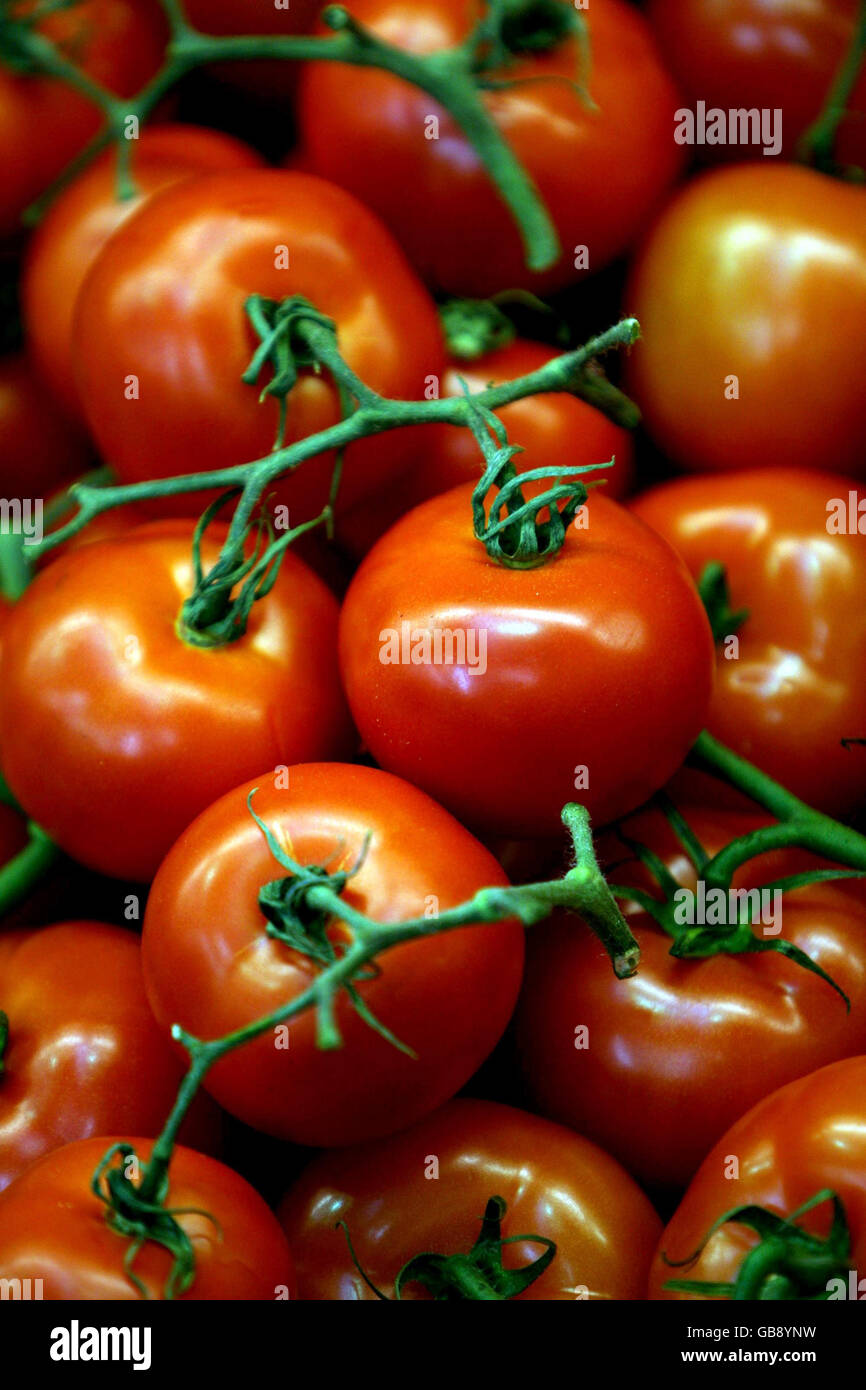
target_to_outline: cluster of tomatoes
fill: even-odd
[[[561,248],[547,268],[529,270],[520,234],[458,117],[394,71],[332,60],[227,62],[185,75],[131,140],[125,191],[113,148],[73,171],[25,233],[21,217],[100,130],[100,113],[81,85],[16,64],[9,35],[28,3],[0,15],[0,221],[5,279],[19,298],[23,343],[0,359],[0,487],[5,515],[68,522],[67,485],[98,467],[117,485],[148,484],[37,555],[0,607],[0,1278],[39,1281],[46,1299],[658,1298],[724,1296],[767,1231],[737,1220],[706,1236],[729,1211],[762,1206],[812,1245],[777,1297],[812,1297],[839,1268],[866,1264],[866,895],[858,877],[812,881],[784,894],[783,937],[818,969],[775,949],[683,959],[644,902],[623,907],[641,954],[637,973],[621,979],[586,923],[562,910],[526,931],[513,917],[437,932],[436,919],[485,890],[558,878],[569,867],[559,818],[567,802],[586,806],[610,880],[652,894],[657,884],[693,889],[700,875],[657,792],[672,798],[707,856],[773,822],[768,809],[684,763],[702,728],[808,805],[855,828],[866,806],[866,191],[843,173],[866,162],[866,82],[852,85],[827,172],[797,161],[855,31],[856,0],[727,0],[510,0],[502,64],[479,97],[545,206]],[[245,465],[340,425],[347,402],[327,364],[303,362],[283,401],[249,368],[258,348],[250,297],[269,305],[302,299],[333,325],[342,364],[380,401],[431,402],[528,377],[625,314],[638,319],[642,339],[608,371],[644,416],[636,437],[599,408],[619,392],[593,369],[569,392],[531,389],[498,410],[518,473],[602,465],[558,552],[541,564],[503,564],[473,529],[482,459],[476,430],[428,417],[317,451],[267,489],[269,524],[241,541],[249,566],[283,513],[292,527],[328,517],[284,553],[234,632],[180,618],[229,543],[232,501],[202,530],[197,520]],[[218,1056],[186,1111],[157,1201],[170,1216],[154,1225],[94,1174],[114,1144],[137,1185],[199,1042],[227,1038],[309,991],[352,941],[351,916],[388,927],[427,917],[432,928],[394,945],[329,998]],[[169,21],[157,0],[77,0],[40,17],[39,32],[94,82],[130,98],[161,69]],[[356,0],[347,8],[363,30],[413,55],[454,49],[489,8],[484,0]],[[183,0],[188,22],[211,34],[332,34],[313,0]],[[677,111],[706,106],[781,111],[784,146],[678,144]],[[739,869],[737,886],[772,884],[830,862],[783,840]],[[338,887],[350,917],[322,921],[312,892],[295,901],[282,857]],[[466,340],[442,328],[494,295],[498,338]],[[723,566],[729,607],[712,626],[697,586],[709,566]],[[0,576],[21,571],[21,537],[3,535]],[[43,878],[27,875],[49,840],[58,850]],[[243,564],[214,602],[237,597]]]

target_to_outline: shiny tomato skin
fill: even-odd
[[[627,250],[683,165],[683,149],[673,139],[678,94],[659,57],[645,18],[620,0],[594,0],[585,15],[592,53],[588,88],[597,110],[591,111],[571,85],[580,67],[576,40],[569,39],[550,52],[523,57],[506,70],[514,89],[485,93],[485,105],[541,194],[559,235],[563,253],[551,270],[528,271],[519,234],[480,162],[448,115],[431,97],[387,73],[326,63],[309,63],[302,77],[299,112],[301,141],[315,170],[361,196],[389,226],[428,282],[451,293],[483,296],[520,285],[543,295],[581,278],[577,246],[588,248],[588,270],[596,270]],[[425,53],[456,45],[467,36],[481,10],[472,0],[357,0],[352,15],[379,36],[410,51]],[[431,139],[425,132],[431,115],[439,119],[439,138]]]
[[[103,124],[99,107],[58,79],[13,73],[4,67],[0,77],[0,237],[18,232],[22,213],[52,182]],[[165,21],[156,0],[83,0],[73,6],[58,9],[41,22],[38,28],[93,79],[125,98],[134,95],[159,70],[166,34]],[[19,7],[24,13],[34,5],[26,0]]]
[[[273,170],[251,170],[212,175],[165,189],[111,238],[86,277],[77,305],[73,338],[83,401],[94,436],[125,482],[242,464],[272,452],[279,411],[273,396],[259,403],[260,388],[241,381],[258,344],[243,307],[253,292],[278,299],[302,294],[336,322],[342,354],[370,387],[399,398],[422,398],[427,374],[440,374],[443,350],[435,306],[383,226],[346,192],[309,175]],[[418,447],[412,431],[364,439],[347,450],[340,497],[345,506],[384,480]],[[303,371],[290,396],[285,441],[290,443],[336,423],[341,416],[337,393],[327,375]],[[312,516],[327,500],[334,460],[327,455],[310,459],[279,487],[279,499],[292,508],[292,522]],[[124,383],[129,375],[138,377],[139,399],[125,400]],[[200,493],[182,504],[200,512]],[[277,268],[287,251],[290,268]]]
[[[619,499],[628,493],[633,473],[633,447],[630,435],[593,407],[566,393],[546,393],[519,400],[496,412],[508,432],[510,442],[522,446],[513,463],[519,472],[545,467],[579,466],[617,460],[608,472],[587,474],[587,480],[604,479],[605,495]],[[471,430],[448,425],[429,430],[429,445],[415,462],[383,492],[366,499],[342,520],[338,537],[353,553],[362,556],[393,523],[421,502],[466,482],[479,480],[483,460]],[[471,361],[449,360],[440,393],[448,397],[463,395],[462,381],[471,393],[534,372],[556,355],[554,348],[520,339]],[[534,494],[551,485],[545,479],[527,485]]]
[[[862,475],[866,469],[866,403],[859,376],[859,361],[849,347],[866,333],[866,191],[794,165],[743,165],[704,173],[672,200],[650,232],[633,265],[624,300],[625,311],[639,319],[643,336],[628,358],[626,382],[657,445],[684,471],[738,470],[770,466],[803,467]]]
[[[90,458],[90,452],[79,425],[73,423],[56,404],[36,374],[31,360],[24,353],[15,353],[0,359],[0,488],[5,497],[45,499],[65,481],[73,479],[86,470]]]
[[[84,277],[110,236],[154,194],[170,184],[205,173],[262,167],[263,161],[252,149],[225,133],[190,125],[164,124],[145,129],[134,145],[130,168],[136,195],[121,201],[116,194],[116,161],[113,153],[106,153],[59,195],[40,224],[29,245],[22,281],[23,310],[30,350],[42,376],[69,414],[84,419],[74,377],[71,342],[74,308]]]
[[[14,1180],[31,1162],[66,1143],[115,1129],[154,1135],[159,1132],[172,1105],[183,1074],[183,1065],[160,1031],[148,1007],[143,985],[139,939],[132,933],[100,922],[80,921],[0,933],[0,996],[9,1024],[0,1101],[0,1190]],[[183,1141],[212,1152],[220,1131],[216,1108],[207,1097],[198,1097],[181,1135]]]
[[[302,863],[353,866],[369,832],[373,832],[366,859],[345,890],[346,901],[373,918],[391,923],[458,905],[484,886],[507,882],[495,859],[466,831],[420,791],[377,769],[339,764],[310,764],[288,769],[288,789],[279,789],[271,772],[221,798],[193,823],[166,858],[153,884],[144,923],[143,956],[147,992],[154,1013],[165,1030],[177,1021],[198,1036],[214,1038],[264,1016],[308,987],[315,974],[308,960],[266,934],[257,894],[264,884],[284,874],[246,808],[247,794],[256,786],[255,811]],[[508,1022],[519,988],[524,952],[522,928],[510,922],[467,928],[396,947],[381,958],[378,977],[357,986],[367,1005],[386,1026],[417,1053],[416,1060],[406,1056],[362,1021],[342,994],[336,1006],[343,1048],[326,1052],[315,1048],[315,1020],[309,1010],[289,1023],[289,1048],[279,1048],[270,1034],[227,1055],[208,1075],[205,1085],[225,1109],[259,1130],[315,1147],[357,1143],[406,1126],[454,1095],[491,1051]]]
[[[624,904],[642,952],[638,974],[627,980],[615,980],[607,957],[587,928],[573,917],[560,916],[530,935],[524,986],[516,1020],[519,1046],[532,1097],[540,1111],[588,1136],[628,1166],[638,1181],[664,1188],[685,1186],[718,1136],[752,1104],[791,1079],[866,1048],[866,901],[839,887],[819,883],[783,897],[780,935],[796,944],[833,977],[851,1000],[851,1014],[829,984],[775,952],[680,961],[669,954],[672,941],[645,913]],[[695,888],[695,875],[661,813],[653,810],[627,821],[627,834],[658,853],[684,887]],[[686,807],[683,812],[710,853],[767,820],[741,813]],[[753,887],[817,865],[811,856],[794,850],[762,857],[736,876],[734,886]],[[652,887],[632,863],[613,874],[613,880]],[[608,851],[616,861],[629,853],[613,836]],[[578,1047],[574,1030],[581,1024],[588,1029],[588,1046]]]
[[[246,636],[222,648],[193,647],[174,631],[182,601],[192,591],[191,521],[157,523],[69,552],[44,569],[17,604],[4,629],[0,738],[7,780],[26,811],[75,859],[106,874],[148,881],[180,832],[207,804],[255,767],[287,763],[296,755],[332,756],[344,749],[349,732],[335,659],[336,600],[301,562],[288,555],[272,592],[254,605]],[[204,568],[215,563],[223,530],[218,529],[201,547]]]
[[[794,159],[799,138],[822,111],[831,83],[852,39],[858,0],[705,0],[649,0],[647,11],[664,58],[692,110],[699,99],[709,108],[781,110],[782,158]],[[840,125],[834,153],[840,163],[866,164],[866,75],[861,75]],[[696,146],[691,152],[704,161],[763,159],[762,145],[723,144]]]
[[[748,1111],[719,1141],[704,1160],[662,1236],[650,1275],[648,1298],[655,1300],[679,1300],[700,1297],[663,1288],[672,1277],[726,1283],[735,1279],[744,1255],[758,1238],[744,1227],[728,1223],[715,1234],[698,1260],[686,1269],[672,1269],[662,1258],[663,1251],[672,1260],[684,1259],[700,1247],[715,1221],[733,1207],[753,1203],[788,1216],[823,1189],[832,1188],[843,1200],[851,1237],[850,1267],[862,1273],[866,1260],[866,1056],[857,1056],[826,1066],[779,1089]],[[827,1236],[830,1220],[830,1203],[823,1204],[797,1222],[816,1235]],[[738,1158],[738,1180],[730,1179],[730,1155]]]
[[[810,804],[838,817],[849,814],[866,801],[866,757],[861,747],[845,747],[841,740],[866,734],[866,697],[862,683],[866,659],[866,491],[845,477],[780,468],[718,476],[695,476],[670,482],[645,492],[630,503],[631,509],[677,549],[696,579],[711,560],[725,564],[734,610],[749,609],[749,617],[738,631],[738,657],[729,660],[723,643],[718,652],[716,686],[708,723],[710,732]],[[843,504],[846,531],[831,532],[828,506],[834,498]],[[850,491],[863,504],[862,532],[850,529]]]
[[[130,1240],[108,1226],[104,1206],[89,1189],[93,1173],[113,1143],[128,1142],[145,1162],[154,1141],[124,1134],[81,1140],[47,1154],[31,1166],[0,1195],[0,1278],[43,1279],[42,1298],[51,1301],[134,1301],[142,1297],[122,1268]],[[172,1157],[166,1207],[199,1209],[175,1217],[193,1243],[197,1268],[192,1287],[175,1298],[191,1301],[213,1300],[262,1301],[295,1295],[295,1278],[291,1257],[279,1224],[255,1189],[229,1167],[189,1148],[179,1146]],[[137,1255],[132,1269],[152,1299],[162,1299],[173,1259],[163,1247],[147,1241]]]
[[[346,594],[340,620],[340,662],[348,700],[362,737],[379,764],[420,786],[480,833],[531,837],[561,834],[560,812],[572,799],[586,804],[595,823],[605,823],[641,803],[676,770],[704,722],[711,690],[713,653],[707,620],[693,585],[671,549],[615,502],[595,491],[586,503],[587,527],[571,527],[558,557],[529,572],[505,568],[492,561],[472,531],[469,484],[422,504],[393,527],[367,556]],[[440,634],[441,657],[461,655],[457,643],[449,654],[442,633],[473,633],[462,664],[403,661],[403,632]]]
[[[278,1213],[296,1260],[300,1297],[306,1300],[371,1301],[376,1296],[362,1281],[349,1256],[345,1235],[334,1223],[345,1220],[361,1265],[378,1288],[392,1296],[394,1276],[411,1257],[426,1250],[447,1254],[468,1251],[476,1240],[487,1199],[498,1194],[508,1203],[502,1235],[535,1234],[557,1242],[553,1263],[518,1297],[522,1300],[631,1299],[643,1297],[645,1272],[661,1223],[644,1195],[623,1169],[593,1144],[539,1117],[487,1100],[455,1099],[407,1131],[364,1146],[326,1154],[314,1160],[284,1198]],[[506,1267],[529,1265],[542,1251],[537,1243],[515,1243],[502,1256]],[[418,1284],[408,1284],[403,1296],[412,1300],[430,1297]],[[435,1182],[430,1182],[430,1155],[439,1160]]]

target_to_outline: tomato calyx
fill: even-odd
[[[448,300],[439,307],[439,315],[449,355],[454,358],[471,361],[510,344],[516,338],[516,330],[513,322],[494,300],[484,300],[455,298]]]
[[[504,567],[523,570],[537,568],[555,557],[563,546],[569,527],[588,497],[588,487],[578,475],[612,467],[614,460],[578,468],[540,468],[518,474],[512,461],[521,448],[509,443],[502,423],[492,411],[473,404],[467,392],[465,399],[470,403],[470,426],[484,458],[485,468],[471,498],[475,538],[483,544],[490,558]],[[523,483],[550,478],[552,485],[528,501],[523,492]],[[494,488],[495,492],[487,510],[486,498]]]
[[[524,1292],[549,1266],[557,1253],[556,1242],[537,1234],[503,1237],[501,1227],[508,1205],[501,1196],[492,1196],[487,1203],[478,1238],[469,1253],[458,1253],[448,1256],[433,1252],[423,1252],[411,1258],[399,1271],[394,1281],[394,1299],[390,1298],[373,1283],[357,1259],[346,1222],[341,1220],[335,1225],[344,1231],[352,1260],[368,1287],[383,1301],[401,1301],[406,1284],[419,1283],[438,1301],[500,1301],[513,1298]],[[543,1245],[544,1249],[537,1259],[520,1269],[505,1269],[501,1261],[505,1245],[523,1242]]]
[[[681,1268],[693,1264],[719,1229],[728,1223],[743,1225],[757,1233],[760,1239],[744,1258],[732,1283],[674,1279],[666,1282],[665,1289],[739,1301],[767,1301],[784,1300],[827,1301],[840,1280],[847,1287],[851,1254],[851,1238],[843,1201],[830,1188],[821,1190],[789,1216],[783,1217],[760,1206],[748,1204],[731,1209],[715,1222],[699,1248],[684,1260],[672,1260],[663,1251],[662,1258],[670,1268]],[[833,1215],[831,1228],[826,1238],[818,1237],[795,1223],[816,1207],[828,1201],[832,1203]]]
[[[133,1265],[142,1246],[149,1241],[159,1244],[172,1255],[172,1267],[162,1295],[167,1301],[187,1291],[195,1278],[195,1256],[191,1240],[175,1218],[180,1215],[193,1214],[204,1216],[215,1225],[220,1240],[223,1234],[215,1217],[199,1208],[167,1208],[163,1203],[168,1190],[168,1172],[164,1169],[159,1169],[157,1189],[152,1199],[146,1191],[149,1168],[139,1160],[131,1143],[117,1143],[107,1151],[94,1173],[91,1182],[92,1193],[107,1207],[106,1218],[113,1230],[131,1241],[123,1260],[125,1273],[143,1298],[150,1298],[147,1288],[134,1272]],[[130,1174],[143,1170],[142,1183],[137,1186]]]
[[[736,634],[749,617],[749,609],[731,609],[728,580],[724,566],[718,562],[710,562],[705,567],[698,581],[698,591],[708,617],[715,642],[720,643],[730,636]]]
[[[339,369],[335,376],[337,388],[341,391],[343,378],[348,369],[338,354],[336,324],[302,296],[290,296],[281,301],[258,295],[251,295],[246,301],[245,312],[260,342],[241,379],[246,384],[255,386],[262,371],[269,365],[273,374],[262,389],[259,398],[260,404],[268,397],[276,398],[279,404],[279,422],[273,447],[275,451],[283,448],[287,411],[287,397],[296,384],[302,368],[311,368],[318,375],[325,364],[332,366],[339,358]]]
[[[711,858],[684,817],[666,795],[659,793],[655,798],[699,876],[695,893],[682,887],[656,852],[619,829],[619,838],[655,881],[663,896],[659,898],[641,888],[610,882],[614,895],[637,903],[672,940],[670,955],[678,959],[703,959],[722,954],[734,955],[774,951],[806,970],[819,976],[839,994],[850,1013],[850,1000],[835,980],[799,947],[781,936],[757,936],[755,928],[761,919],[767,895],[783,894],[814,883],[864,875],[858,871],[834,870],[809,870],[748,889],[731,887],[734,868],[768,849],[778,827],[765,827],[736,838]],[[731,862],[725,870],[725,856]]]

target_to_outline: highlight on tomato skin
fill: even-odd
[[[664,1366],[703,1331],[731,1331],[723,1360],[783,1360],[782,1335],[813,1320],[745,1305],[866,1298],[866,109],[865,0],[0,0],[0,1300],[126,1304],[117,1334],[153,1320],[153,1302],[568,1301],[625,1305],[579,1312],[578,1347]],[[173,1315],[198,1370],[231,1343],[262,1356],[264,1335],[231,1310],[202,1338],[182,1311]],[[684,1339],[636,1303],[721,1303],[686,1315]],[[294,1332],[315,1328],[292,1307],[262,1317]],[[31,1318],[5,1338],[29,1367]],[[824,1368],[843,1337],[838,1318],[817,1354]],[[533,1346],[548,1380],[552,1340]],[[282,1336],[283,1380],[299,1364]]]
[[[111,1147],[121,1142],[130,1145],[141,1167],[150,1158],[154,1140],[127,1134],[88,1138],[57,1148],[35,1162],[0,1194],[0,1278],[41,1280],[42,1298],[48,1301],[133,1301],[163,1298],[172,1272],[172,1252],[153,1240],[144,1241],[131,1267],[140,1287],[131,1279],[123,1261],[132,1242],[108,1224],[104,1206],[90,1188],[93,1174]],[[172,1293],[177,1300],[238,1300],[271,1301],[295,1296],[295,1276],[290,1252],[278,1222],[256,1190],[233,1170],[206,1155],[180,1145],[172,1162],[168,1207],[179,1212],[175,1219],[195,1249],[195,1273],[190,1288]]]
[[[296,1261],[300,1298],[309,1300],[368,1301],[376,1298],[353,1261],[348,1242],[368,1279],[391,1298],[395,1276],[412,1257],[428,1250],[447,1255],[468,1251],[477,1237],[480,1213],[491,1194],[501,1196],[507,1204],[502,1235],[530,1237],[502,1249],[503,1264],[512,1269],[530,1264],[544,1249],[532,1235],[555,1241],[555,1258],[517,1298],[528,1300],[634,1299],[642,1296],[646,1271],[661,1225],[647,1198],[621,1167],[595,1146],[571,1131],[514,1108],[484,1100],[456,1099],[401,1134],[358,1147],[328,1152],[313,1160],[286,1194],[277,1211]],[[412,1282],[401,1296],[412,1299],[430,1297],[423,1286]]]
[[[356,726],[379,765],[421,787],[479,833],[543,838],[558,833],[562,806],[575,796],[586,805],[595,824],[603,825],[641,804],[677,770],[706,719],[713,679],[712,640],[703,606],[682,562],[666,542],[598,489],[591,494],[553,563],[521,572],[486,557],[472,531],[470,483],[421,504],[398,522],[369,552],[349,587],[341,612],[339,642],[342,677]],[[412,644],[456,631],[465,635],[465,662],[413,660]]]
[[[757,1243],[756,1232],[737,1222],[726,1223],[707,1239],[713,1225],[733,1207],[753,1205],[788,1218],[824,1190],[831,1190],[842,1203],[850,1244],[844,1255],[844,1283],[850,1269],[862,1271],[866,1257],[866,1164],[864,1160],[866,1056],[860,1055],[828,1065],[774,1092],[740,1118],[707,1155],[662,1235],[649,1273],[648,1296],[651,1300],[714,1297],[714,1292],[688,1294],[664,1287],[670,1280],[683,1279],[715,1285],[732,1285],[748,1253]],[[828,1200],[801,1219],[802,1228],[826,1239],[832,1214]],[[840,1276],[838,1267],[827,1268],[825,1283]],[[806,1289],[789,1288],[787,1297],[803,1297]],[[732,1156],[736,1157],[736,1182],[730,1179]],[[675,1267],[671,1262],[689,1260],[687,1266]],[[809,1291],[827,1297],[828,1288]]]
[[[718,642],[715,689],[706,727],[714,734],[808,803],[839,817],[851,816],[866,802],[866,763],[846,741],[861,725],[864,713],[863,674],[866,657],[866,523],[859,529],[866,504],[866,488],[841,475],[781,467],[724,474],[703,474],[677,479],[643,492],[629,501],[630,508],[679,551],[697,582],[710,564],[723,565],[732,610],[743,615]]]
[[[497,861],[466,829],[418,788],[376,768],[338,763],[311,763],[264,774],[222,796],[192,823],[164,860],[152,885],[143,925],[143,961],[146,989],[153,1012],[166,1034],[175,1022],[199,1038],[221,1037],[267,1014],[272,1007],[301,993],[310,982],[310,960],[267,932],[259,901],[262,887],[283,875],[247,805],[251,793],[254,812],[300,864],[327,864],[331,873],[353,869],[344,895],[366,917],[393,924],[454,907],[482,889],[508,883]],[[310,1011],[291,1022],[289,1048],[276,1047],[273,1031],[219,1060],[203,1084],[232,1115],[267,1134],[312,1147],[352,1144],[405,1127],[455,1094],[493,1050],[513,1012],[524,964],[523,928],[512,919],[394,946],[381,961],[375,977],[357,985],[365,1005],[400,1044],[400,1049],[362,1018],[344,994],[335,1005],[342,1046],[326,1052],[317,1047],[317,1021]]]

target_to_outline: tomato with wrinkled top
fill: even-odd
[[[51,183],[99,129],[103,119],[98,107],[61,80],[12,71],[2,66],[0,80],[0,236],[18,231],[21,214]],[[119,95],[129,98],[144,86],[159,68],[167,30],[160,6],[151,0],[80,0],[77,4],[56,8],[39,22],[39,31],[56,44],[65,57],[81,66],[89,77]],[[34,8],[33,0],[13,4],[13,10],[25,15]]]
[[[829,1065],[781,1088],[752,1108],[725,1134],[706,1157],[662,1236],[650,1274],[648,1296],[652,1299],[691,1299],[701,1296],[663,1289],[670,1278],[727,1283],[734,1280],[745,1255],[758,1242],[755,1233],[737,1224],[726,1224],[712,1236],[698,1260],[684,1268],[673,1268],[662,1259],[684,1260],[702,1246],[714,1222],[734,1207],[753,1203],[787,1217],[824,1189],[832,1189],[842,1199],[851,1236],[850,1267],[861,1275],[866,1261],[866,1057],[860,1056]],[[805,1230],[826,1238],[833,1212],[827,1201],[796,1222]],[[738,1160],[738,1178],[731,1180],[730,1155]]]
[[[379,213],[427,279],[451,293],[483,296],[519,285],[543,294],[566,285],[620,256],[634,240],[682,166],[683,150],[674,141],[674,112],[679,100],[644,17],[619,0],[594,0],[583,15],[590,38],[589,105],[573,86],[581,66],[576,39],[568,38],[547,51],[524,53],[493,77],[516,85],[483,93],[484,104],[541,195],[559,235],[562,253],[555,266],[538,274],[527,269],[519,233],[479,159],[453,121],[430,96],[388,73],[330,63],[310,63],[303,72],[298,113],[305,156],[316,171],[354,192]],[[356,0],[352,16],[382,39],[417,54],[433,53],[463,42],[483,11],[474,0]],[[439,122],[431,138],[431,118]]]
[[[866,1048],[866,899],[840,886],[821,882],[784,895],[776,919],[754,927],[759,939],[764,929],[797,945],[835,980],[851,1001],[851,1012],[827,982],[776,952],[681,960],[669,955],[673,941],[644,911],[626,901],[621,904],[642,951],[638,973],[628,980],[616,980],[595,937],[576,917],[561,915],[531,932],[524,985],[517,1017],[518,1042],[530,1090],[540,1110],[601,1144],[643,1182],[661,1186],[685,1185],[717,1137],[754,1102],[794,1077]],[[624,831],[659,855],[682,887],[694,889],[697,876],[662,813],[654,810],[629,819]],[[766,817],[683,806],[686,818],[710,854],[767,821]],[[751,888],[815,866],[818,861],[801,850],[762,855],[736,874],[733,886]],[[652,890],[652,882],[636,863],[626,863],[610,879]],[[612,833],[599,847],[608,863],[628,857],[628,847]],[[589,1030],[583,1045],[575,1030],[581,1026]]]
[[[71,342],[74,308],[84,277],[110,236],[154,194],[168,185],[205,173],[261,167],[263,161],[252,149],[224,133],[194,126],[169,124],[146,129],[132,146],[130,169],[135,195],[122,200],[117,197],[116,155],[108,153],[85,171],[55,200],[29,245],[22,283],[23,310],[30,350],[43,377],[66,410],[81,419],[83,413],[74,377]]]
[[[154,1021],[144,993],[138,937],[122,928],[96,922],[80,921],[0,933],[0,1006],[7,1015],[9,1030],[0,1085],[0,1189],[6,1187],[33,1161],[68,1142],[126,1128],[135,1133],[158,1134],[170,1110],[183,1074],[182,1064]],[[208,1097],[198,1096],[182,1130],[182,1141],[211,1151],[219,1138],[219,1119]]]
[[[336,603],[323,584],[302,562],[287,554],[272,591],[254,604],[245,636],[220,648],[189,645],[175,630],[182,602],[192,592],[192,521],[158,523],[68,552],[43,570],[12,611],[3,631],[3,680],[0,695],[0,744],[7,781],[26,811],[75,859],[106,874],[149,880],[176,837],[207,804],[255,768],[291,762],[300,756],[334,756],[345,749],[349,728],[335,661]],[[215,563],[226,528],[215,527],[204,538],[201,554],[205,570]]]
[[[336,322],[342,356],[369,386],[391,397],[422,398],[427,376],[441,372],[443,347],[435,307],[384,227],[351,196],[315,177],[276,170],[251,170],[212,175],[165,189],[111,237],[86,277],[78,300],[73,337],[81,393],[91,430],[123,482],[241,464],[271,453],[280,414],[274,397],[258,398],[271,373],[265,372],[256,387],[241,380],[259,343],[243,307],[255,293],[278,300],[301,295]],[[418,447],[412,430],[363,439],[347,448],[340,498],[345,506],[385,480]],[[337,423],[341,413],[338,394],[328,375],[303,369],[288,399],[287,444]],[[313,516],[327,501],[334,461],[333,453],[310,458],[275,493],[290,508],[292,523]],[[198,494],[179,503],[198,512],[204,499]],[[132,376],[137,397],[128,399],[125,385]]]
[[[750,615],[737,630],[738,646],[723,642],[718,651],[716,687],[707,726],[713,734],[807,802],[835,815],[848,815],[866,800],[866,750],[842,740],[866,736],[866,693],[862,682],[866,661],[866,494],[845,477],[779,468],[723,476],[683,478],[652,489],[630,502],[631,509],[676,547],[696,579],[712,560],[725,565],[733,610],[747,609]]]
[[[95,1170],[113,1143],[129,1142],[143,1161],[150,1156],[152,1140],[125,1135],[88,1138],[53,1151],[37,1161],[0,1194],[0,1278],[42,1281],[41,1298],[51,1301],[132,1301],[142,1297],[122,1266],[132,1240],[107,1224],[104,1205],[89,1188]],[[230,1167],[182,1145],[172,1156],[165,1204],[193,1243],[196,1276],[189,1290],[174,1297],[187,1301],[216,1300],[264,1301],[295,1296],[295,1277],[290,1252],[278,1222],[257,1192]],[[151,1240],[142,1245],[132,1265],[133,1273],[145,1286],[148,1298],[161,1299],[172,1270],[172,1255]]]
[[[513,460],[518,471],[615,462],[609,471],[585,474],[586,482],[603,480],[605,495],[619,499],[628,493],[633,471],[633,447],[630,435],[589,404],[567,393],[544,393],[517,401],[495,412],[507,430],[510,442],[522,448]],[[338,537],[354,554],[363,554],[398,519],[420,503],[451,488],[480,477],[483,461],[471,429],[445,425],[428,431],[429,446],[388,489],[366,500],[342,519]],[[451,358],[441,385],[442,396],[462,396],[464,384],[471,393],[536,371],[557,354],[554,349],[527,340],[517,340],[472,361]],[[530,492],[536,494],[550,485],[549,479],[527,484]]]
[[[858,0],[726,0],[649,0],[648,14],[663,55],[693,110],[700,99],[710,108],[780,111],[781,157],[794,158],[799,138],[822,111],[833,79],[853,37]],[[842,118],[835,146],[835,159],[844,163],[866,164],[866,75],[861,75]],[[725,144],[696,147],[691,152],[706,160],[763,159],[762,145]]]
[[[569,529],[560,555],[529,571],[496,564],[473,534],[469,484],[422,504],[397,523],[369,553],[348,589],[340,619],[340,662],[349,703],[361,735],[381,766],[416,783],[478,831],[516,836],[556,835],[562,809],[569,800],[584,803],[596,824],[608,821],[641,803],[676,770],[704,723],[711,693],[713,654],[709,626],[694,585],[671,547],[619,505],[595,491]]]
[[[36,375],[28,356],[16,352],[0,360],[0,489],[4,496],[44,500],[65,481],[73,479],[84,471],[89,462],[90,452],[78,424],[73,424],[56,404]]]
[[[331,873],[355,866],[370,835],[366,857],[344,890],[345,901],[368,916],[388,924],[443,912],[483,888],[507,882],[496,860],[462,827],[418,789],[374,768],[330,763],[290,767],[284,788],[271,772],[227,794],[198,817],[170,852],[154,880],[144,920],[143,954],[146,988],[154,1014],[167,1031],[175,1022],[201,1038],[221,1036],[266,1015],[307,989],[318,971],[310,958],[270,935],[257,898],[263,885],[286,876],[246,807],[249,792],[259,788],[252,804],[260,817],[297,863],[326,865]],[[507,1024],[519,989],[524,951],[522,930],[515,920],[461,929],[396,946],[378,959],[376,974],[356,984],[363,1001],[380,1022],[418,1055],[410,1058],[361,1019],[342,992],[335,1007],[344,1046],[333,1052],[316,1049],[316,1022],[311,1010],[289,1021],[287,1043],[272,1031],[223,1057],[206,1076],[205,1086],[230,1113],[268,1134],[313,1146],[356,1143],[407,1126],[452,1096],[491,1051]],[[338,948],[346,935],[334,924],[329,936]]]
[[[866,336],[866,190],[793,165],[746,164],[701,175],[674,197],[648,235],[633,264],[624,299],[625,311],[638,317],[643,335],[627,361],[626,384],[643,411],[646,427],[659,447],[685,471],[739,470],[771,466],[809,468],[862,475],[866,469],[866,402],[855,344]]]
[[[296,1262],[300,1297],[306,1300],[370,1301],[375,1298],[351,1260],[345,1235],[335,1222],[345,1221],[361,1266],[380,1290],[392,1297],[395,1274],[415,1255],[425,1251],[448,1254],[468,1251],[476,1240],[487,1199],[500,1195],[507,1203],[502,1236],[540,1235],[556,1242],[554,1261],[518,1298],[523,1300],[632,1299],[643,1297],[645,1271],[661,1225],[648,1200],[620,1166],[590,1142],[537,1116],[484,1100],[457,1099],[399,1135],[315,1159],[288,1192],[278,1211]],[[505,1268],[528,1266],[543,1252],[539,1244],[527,1240],[504,1247]],[[429,1296],[415,1283],[405,1285],[404,1299]],[[430,1181],[431,1155],[437,1159],[436,1181]]]

